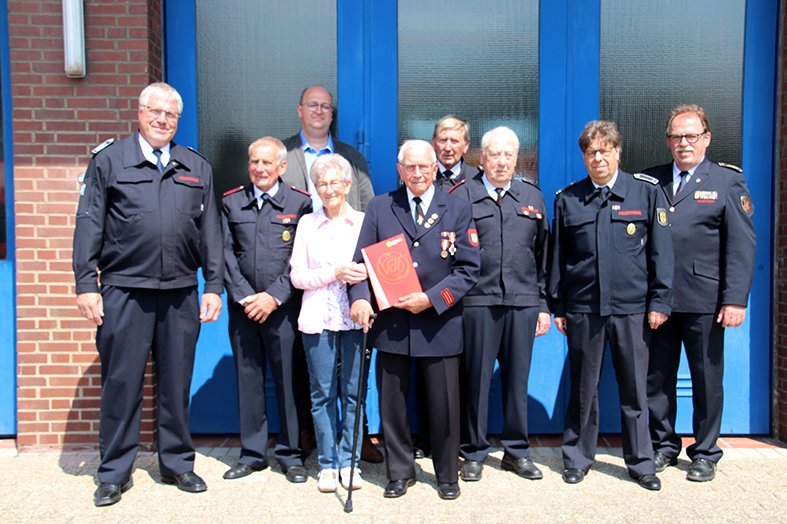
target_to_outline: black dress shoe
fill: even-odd
[[[192,471],[190,471],[174,476],[168,476],[162,475],[161,479],[164,484],[175,484],[180,490],[191,493],[197,493],[207,491],[207,486],[202,478]]]
[[[705,482],[713,480],[715,478],[716,464],[708,459],[698,458],[700,459],[694,459],[688,469],[686,477],[688,481]]]
[[[111,483],[101,483],[94,494],[94,503],[96,507],[107,506],[117,503],[121,498],[122,493],[128,491],[133,485],[132,479],[130,479],[123,484]]]
[[[460,469],[459,476],[463,481],[468,482],[478,481],[482,478],[483,465],[481,462],[473,460],[465,460]]]
[[[567,468],[563,470],[562,475],[564,482],[571,484],[577,484],[583,481],[586,474],[586,472],[580,469],[574,468]]]
[[[678,458],[672,458],[662,453],[657,451],[654,455],[654,460],[656,472],[663,472],[667,467],[672,466],[676,466],[678,462]]]
[[[372,463],[382,463],[384,459],[383,455],[373,443],[368,435],[364,435],[362,443],[361,452],[361,460],[365,462]]]
[[[267,468],[267,464],[263,464],[262,466],[251,466],[247,464],[237,463],[224,473],[223,478],[229,480],[241,478],[249,475],[254,472],[263,470],[263,469]]]
[[[438,483],[438,494],[441,499],[450,500],[456,499],[460,494],[460,489],[458,483]]]
[[[400,497],[406,494],[408,487],[415,485],[415,478],[408,478],[404,479],[389,481],[385,488],[384,493],[384,498],[395,498]]]
[[[543,474],[539,468],[527,457],[516,458],[508,454],[504,454],[501,464],[502,469],[515,472],[518,475],[526,479],[533,480],[543,479]]]
[[[285,472],[287,480],[292,483],[304,483],[307,481],[307,477],[305,468],[301,465],[294,465],[286,468]]]
[[[638,482],[639,485],[648,490],[653,491],[659,491],[661,488],[661,483],[659,478],[654,474],[648,474],[637,476],[629,471],[629,475]]]

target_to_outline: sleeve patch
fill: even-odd
[[[475,228],[471,228],[467,231],[468,235],[468,239],[471,245],[475,247],[479,247],[479,242],[477,230]]]
[[[754,206],[749,195],[740,195],[740,202],[741,208],[745,214],[749,215],[749,216],[753,215],[754,211]]]
[[[646,174],[640,173],[636,173],[632,175],[636,179],[642,181],[647,182],[653,185],[658,185],[659,182],[658,179],[652,176]]]
[[[444,288],[440,293],[440,294],[447,306],[451,306],[454,304],[455,300],[449,288]]]

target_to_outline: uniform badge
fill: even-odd
[[[698,190],[694,192],[694,200],[699,203],[715,203],[718,198],[718,191],[704,191]]]
[[[283,241],[286,242],[290,241],[291,237],[291,235],[290,231],[286,230],[284,231],[283,231],[281,236]]]
[[[440,254],[441,258],[446,259],[449,255],[447,251],[446,250],[442,250]]]
[[[749,195],[740,195],[740,202],[741,208],[743,212],[750,216],[754,214],[754,207],[752,203],[751,199]]]
[[[626,231],[628,235],[633,236],[636,232],[636,227],[634,223],[629,223],[626,228]]]
[[[666,209],[662,208],[657,208],[657,221],[659,225],[663,226],[667,226],[668,224],[668,215]]]
[[[443,231],[441,234],[441,251],[440,256],[445,259],[449,255],[454,256],[457,250],[455,245],[456,237],[456,233]]]
[[[471,245],[475,247],[479,247],[479,241],[477,231],[475,228],[471,228],[467,231],[468,235],[468,239]]]

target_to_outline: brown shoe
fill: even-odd
[[[361,456],[361,460],[370,463],[382,463],[384,459],[383,455],[377,448],[374,444],[371,439],[368,435],[364,435],[362,442]]]

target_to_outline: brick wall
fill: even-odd
[[[80,316],[75,306],[71,254],[73,227],[79,184],[76,177],[85,170],[91,148],[109,137],[121,138],[136,129],[136,99],[144,85],[162,78],[161,0],[84,0],[87,74],[84,79],[67,79],[63,73],[62,8],[61,0],[9,0],[8,7],[14,130],[14,194],[16,221],[18,366],[18,446],[70,445],[97,445],[100,369],[94,344],[95,328]],[[153,390],[149,372],[146,379],[143,441],[150,443],[153,431]]]
[[[780,62],[779,73],[777,115],[777,140],[775,208],[777,225],[775,235],[775,274],[776,278],[775,295],[775,333],[774,337],[775,417],[775,428],[781,440],[787,442],[787,178],[785,174],[787,170],[787,51],[784,46],[787,41],[787,30],[784,25],[787,14],[787,8],[783,2],[781,8]]]

